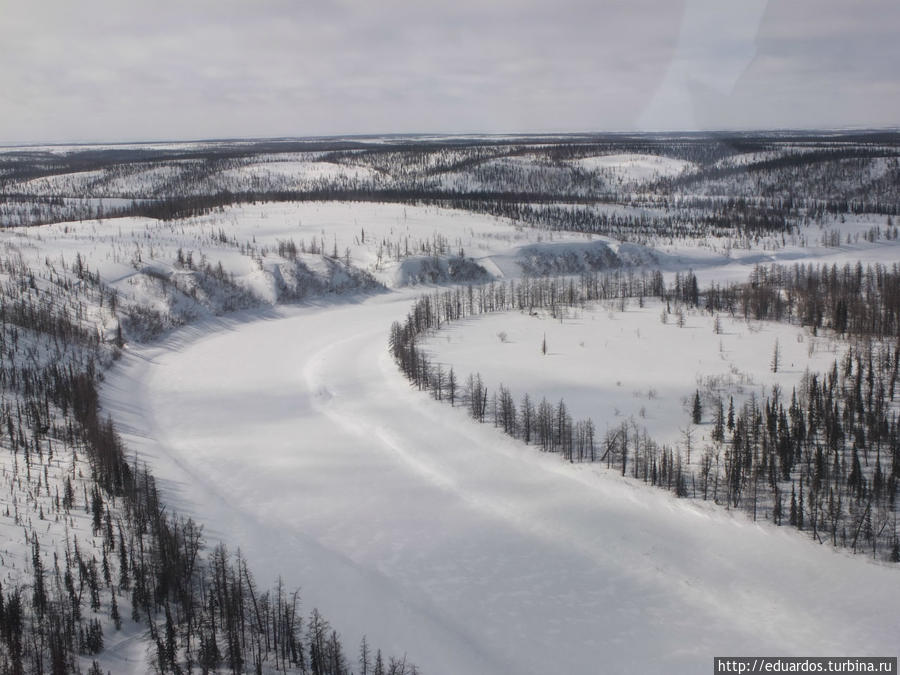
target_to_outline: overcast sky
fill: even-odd
[[[0,0],[0,142],[150,140],[420,132],[526,132],[871,126],[900,126],[900,3],[896,0],[562,0],[458,0],[435,2],[421,0]]]

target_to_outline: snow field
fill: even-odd
[[[345,179],[355,181],[370,181],[379,177],[379,173],[369,167],[340,164],[324,161],[272,161],[268,162],[249,164],[236,169],[228,169],[214,174],[214,181],[229,185],[242,185],[247,177],[257,181],[261,181],[261,185],[282,184],[287,188],[298,187],[317,180],[326,180]]]
[[[621,183],[641,183],[660,178],[673,177],[695,168],[694,163],[665,156],[628,153],[615,154],[587,157],[570,161],[573,165],[589,171],[596,171],[607,174]]]
[[[574,420],[592,418],[600,434],[630,419],[658,442],[679,446],[689,422],[694,393],[699,389],[703,403],[703,424],[698,429],[693,443],[708,441],[715,401],[722,397],[726,412],[732,396],[736,410],[753,394],[762,402],[776,384],[788,399],[807,369],[814,373],[826,370],[847,346],[828,338],[812,336],[806,329],[781,323],[746,321],[719,314],[720,333],[714,333],[715,317],[703,312],[685,310],[684,327],[679,327],[676,311],[666,312],[666,303],[646,298],[642,308],[633,297],[622,312],[618,303],[572,311],[561,321],[544,314],[536,316],[515,312],[486,314],[448,325],[432,335],[423,343],[433,361],[455,369],[458,381],[463,383],[468,374],[480,373],[489,389],[496,392],[501,383],[507,387],[518,402],[526,392],[536,405],[543,396],[554,405],[563,398]],[[770,366],[776,341],[779,347],[780,367],[774,374]],[[547,343],[547,355],[541,351],[544,335]]]

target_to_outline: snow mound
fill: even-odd
[[[533,276],[567,274],[577,274],[618,268],[624,266],[638,266],[657,263],[653,253],[645,247],[634,244],[623,244],[616,246],[602,240],[584,243],[578,242],[544,243],[525,246],[519,250],[516,261],[525,276]]]
[[[462,283],[472,283],[488,281],[494,277],[482,266],[470,258],[455,256],[412,256],[396,264],[390,272],[389,277],[391,287],[402,287],[423,284]]]
[[[367,272],[354,267],[336,259],[318,255],[306,254],[295,259],[272,265],[265,270],[271,275],[276,291],[275,302],[299,301],[316,295],[352,292],[356,291],[380,289],[384,287]]]

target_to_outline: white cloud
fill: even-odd
[[[0,138],[10,141],[83,139],[87,140],[435,131],[517,131],[630,129],[638,127],[809,126],[898,122],[897,43],[888,29],[899,18],[890,0],[850,5],[832,0],[774,3],[762,9],[761,0],[743,2],[644,0],[605,2],[570,0],[553,4],[537,0],[436,3],[407,0],[361,1],[209,0],[138,2],[45,0],[31,3],[6,3],[0,27]],[[823,90],[850,91],[867,105],[822,105]]]

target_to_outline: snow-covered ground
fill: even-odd
[[[91,270],[98,270],[105,281],[111,281],[125,297],[134,291],[128,280],[146,266],[171,274],[178,249],[193,255],[195,265],[204,259],[214,268],[219,262],[235,281],[262,297],[272,298],[273,268],[287,262],[277,251],[279,242],[289,242],[330,256],[337,252],[339,258],[372,274],[377,280],[391,288],[415,283],[417,269],[442,246],[444,258],[462,252],[497,278],[519,277],[523,272],[521,261],[540,259],[544,267],[565,269],[567,258],[605,258],[601,249],[609,249],[623,265],[659,267],[668,273],[693,268],[702,282],[713,279],[746,280],[751,264],[804,262],[811,259],[840,265],[861,259],[890,264],[900,259],[900,240],[868,242],[862,236],[873,227],[884,228],[885,217],[864,215],[800,227],[798,232],[789,236],[771,235],[754,242],[728,238],[710,238],[702,241],[661,239],[640,245],[587,234],[546,231],[525,227],[506,219],[441,208],[375,203],[308,202],[241,205],[200,217],[174,221],[132,218],[48,225],[37,228],[7,228],[2,235],[31,250],[35,261],[64,255],[70,262],[78,251]],[[835,235],[841,246],[825,245]],[[612,213],[627,207],[610,207]]]
[[[705,504],[675,498],[592,466],[571,466],[526,447],[415,390],[399,375],[385,348],[389,322],[405,313],[409,295],[397,293],[370,298],[360,303],[280,310],[261,319],[250,315],[183,330],[157,347],[131,350],[104,387],[104,403],[126,434],[127,442],[149,459],[175,509],[198,515],[211,538],[222,537],[243,549],[261,580],[283,574],[290,584],[303,584],[304,601],[327,612],[351,644],[366,630],[371,640],[394,651],[403,650],[428,674],[493,673],[698,672],[709,668],[713,654],[885,654],[894,652],[900,617],[900,589],[895,570],[818,545],[792,532]]]
[[[3,236],[24,247],[35,261],[62,256],[70,263],[80,253],[87,267],[97,271],[125,297],[140,294],[132,279],[148,268],[167,275],[183,269],[174,266],[179,248],[186,257],[190,252],[195,267],[203,261],[214,267],[221,263],[224,271],[243,287],[269,302],[272,298],[273,268],[288,262],[278,251],[279,243],[292,242],[298,248],[338,258],[364,270],[389,287],[403,286],[415,282],[416,273],[424,261],[437,255],[446,258],[462,252],[496,276],[518,276],[522,272],[516,262],[525,247],[539,247],[552,256],[559,246],[591,246],[603,241],[617,249],[618,244],[604,238],[572,233],[553,233],[520,226],[505,219],[440,208],[385,204],[304,202],[236,206],[206,216],[170,222],[132,217],[82,223],[62,223],[38,227],[12,228],[3,231]]]
[[[460,249],[497,278],[520,276],[522,255],[560,256],[606,249],[638,265],[659,265],[669,274],[692,267],[702,281],[745,280],[755,262],[897,262],[897,241],[869,243],[857,236],[884,218],[853,218],[807,229],[793,240],[770,237],[747,248],[724,241],[658,243],[653,247],[517,227],[509,221],[444,209],[396,205],[307,203],[240,206],[183,221],[163,222],[135,218],[2,231],[3,242],[17,247],[32,266],[77,256],[120,292],[120,300],[171,306],[173,290],[157,288],[154,275],[179,277],[190,272],[174,263],[177,249],[222,270],[264,306],[222,318],[207,311],[154,346],[130,346],[103,386],[104,406],[161,480],[169,506],[202,522],[209,539],[241,547],[261,583],[282,574],[289,585],[301,584],[306,610],[317,605],[352,645],[365,633],[388,653],[407,653],[426,673],[693,672],[709,669],[712,654],[882,654],[894,651],[900,620],[900,590],[895,570],[811,543],[804,536],[702,503],[686,501],[591,466],[570,466],[522,445],[409,387],[387,355],[389,325],[404,316],[416,292],[403,287],[428,255],[405,255],[426,243]],[[723,336],[689,314],[685,328],[659,322],[660,306],[630,307],[626,317],[602,311],[546,326],[551,360],[582,351],[608,351],[652,367],[640,344],[665,338],[672,351],[698,341],[705,354],[683,362],[655,404],[633,395],[651,386],[619,362],[592,378],[568,365],[557,374],[601,390],[607,413],[617,390],[624,392],[620,413],[670,425],[688,418],[679,399],[696,388],[696,373],[717,367],[757,373],[752,389],[766,384],[775,328],[765,325],[755,334],[723,318]],[[388,294],[326,294],[302,306],[274,308],[277,279],[289,261],[276,250],[287,239],[334,250],[396,291]],[[501,371],[515,362],[517,328],[493,328],[488,316],[470,326],[485,333],[476,370],[513,386]],[[785,388],[799,375],[790,358],[809,354],[797,330],[781,327]],[[299,255],[321,277],[331,263],[317,253]],[[840,246],[824,246],[819,239],[837,229]],[[580,335],[589,323],[606,327],[600,334]],[[506,329],[509,345],[496,338]],[[539,358],[537,342],[527,350]]]
[[[673,177],[696,167],[692,162],[664,156],[630,153],[613,154],[587,157],[570,161],[573,165],[589,171],[600,171],[609,174],[623,183],[638,183],[660,178]]]
[[[264,185],[269,185],[272,180],[281,179],[287,187],[296,187],[310,181],[324,179],[336,179],[341,178],[361,180],[374,178],[379,174],[369,167],[354,166],[323,161],[273,161],[271,162],[249,164],[236,169],[229,169],[216,174],[215,179],[224,181],[227,185],[231,180],[239,184],[242,179],[250,178],[259,181]]]
[[[461,383],[469,373],[480,373],[491,390],[503,383],[518,401],[524,393],[556,403],[563,398],[574,419],[592,418],[600,433],[631,419],[659,443],[682,445],[682,429],[688,429],[694,392],[700,390],[704,404],[704,422],[712,422],[715,398],[722,397],[726,410],[731,396],[737,409],[753,393],[761,402],[777,384],[788,398],[807,370],[814,373],[826,370],[847,347],[830,338],[813,336],[804,328],[776,322],[745,321],[719,316],[719,333],[714,332],[715,318],[706,313],[686,311],[683,327],[679,327],[675,312],[666,313],[666,303],[647,299],[642,307],[632,298],[623,312],[616,302],[583,310],[572,310],[564,320],[518,312],[488,314],[458,322],[441,329],[424,343],[433,360],[455,368]],[[709,428],[700,426],[692,441],[697,443],[709,442]],[[777,373],[771,372],[770,364],[777,340],[780,365]],[[546,338],[547,355],[540,350]]]

